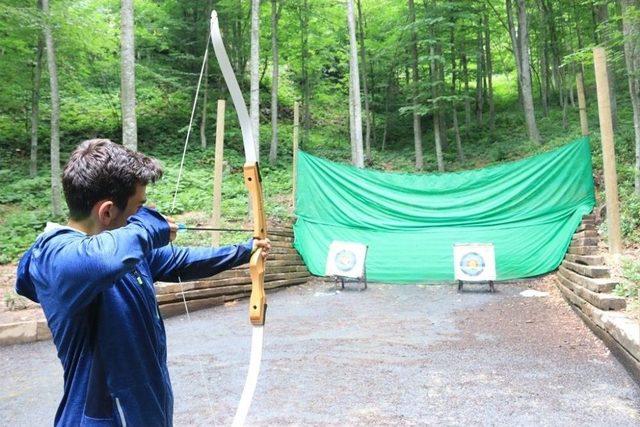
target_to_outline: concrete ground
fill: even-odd
[[[373,285],[366,291],[337,291],[331,284],[316,282],[270,294],[261,373],[247,422],[251,425],[560,425],[640,426],[640,389],[602,343],[585,326],[561,298],[549,277],[532,281],[497,285],[498,292],[490,295],[483,286],[467,286],[460,295],[453,286],[399,286]],[[184,316],[168,319],[169,359],[175,397],[175,425],[227,425],[231,422],[244,382],[249,358],[250,336],[246,300],[231,305],[195,312],[189,322]],[[51,424],[61,391],[61,371],[51,342],[0,348],[0,421],[2,425],[27,426]],[[519,294],[531,287],[550,293],[544,297],[525,297]]]

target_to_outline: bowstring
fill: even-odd
[[[187,133],[184,144],[180,165],[175,189],[170,211],[173,212],[175,208],[178,192],[184,166],[187,148],[191,132],[200,89],[205,67],[208,57],[208,51],[211,38],[208,36],[204,56],[198,81],[196,92],[193,103]]]
[[[205,66],[208,59],[209,45],[212,37],[208,36],[207,42],[198,81],[187,132],[185,139],[176,185],[171,206],[169,211],[171,215],[174,213],[181,179],[184,168],[186,153],[195,115],[199,93],[204,73]],[[214,409],[212,394],[209,388],[209,382],[205,379],[203,362],[198,357],[197,362],[200,373],[201,380],[204,385],[206,397],[213,422],[213,424],[217,424]],[[188,324],[192,326],[193,324],[186,299],[184,286],[181,277],[180,273],[178,270],[177,278]],[[170,243],[172,253],[173,263],[176,259],[176,255],[173,243]]]

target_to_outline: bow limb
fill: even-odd
[[[211,20],[210,24],[211,32],[211,38],[215,54],[217,59],[223,76],[228,88],[235,109],[238,116],[242,134],[246,163],[257,163],[256,141],[252,131],[251,124],[247,108],[234,72],[232,68],[222,40],[216,10],[211,12]]]

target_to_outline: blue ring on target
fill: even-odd
[[[344,250],[339,251],[335,256],[335,264],[337,268],[341,271],[346,272],[353,269],[356,264],[356,255],[351,251],[342,249]]]
[[[460,268],[466,275],[471,276],[476,276],[480,275],[483,271],[486,265],[483,257],[479,254],[475,252],[469,252],[462,257],[460,263]]]

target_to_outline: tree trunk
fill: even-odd
[[[439,116],[440,134],[441,145],[442,151],[447,151],[449,146],[448,142],[449,144],[447,132],[448,127],[446,117],[444,112],[441,108],[438,113]]]
[[[445,170],[442,150],[440,124],[440,118],[439,114],[434,114],[433,116],[434,134],[436,153],[437,164],[439,172],[444,172]]]
[[[35,177],[37,173],[37,160],[38,138],[39,114],[39,108],[42,66],[42,60],[45,44],[43,34],[40,34],[38,38],[34,71],[31,110],[31,121],[30,119],[31,129],[30,158],[30,177]],[[42,10],[42,2],[38,0],[38,8]]]
[[[576,107],[576,104],[574,96],[573,85],[569,84],[568,91],[569,98],[572,109]],[[575,75],[576,74],[575,63],[571,63],[571,75]]]
[[[487,99],[489,107],[489,124],[490,132],[493,132],[495,128],[495,108],[493,96],[492,70],[491,46],[489,20],[488,14],[485,10],[484,17],[485,52],[485,61],[486,67],[487,87],[488,91],[487,95]]]
[[[608,2],[598,3],[595,9],[598,25],[602,30],[602,36],[601,43],[610,48],[614,42],[614,37],[610,28],[609,18],[608,7]],[[615,76],[614,69],[611,63],[613,55],[608,55],[607,70],[609,86],[612,123],[614,130],[617,128],[617,104],[615,84]]]
[[[483,37],[482,30],[483,27],[482,22],[482,16],[481,16],[478,23],[477,38],[477,57],[476,64],[477,62],[476,73],[476,121],[478,126],[482,126],[483,122],[483,107],[484,103],[483,94],[484,53]]]
[[[381,151],[384,151],[386,143],[388,132],[388,128],[390,116],[390,100],[392,92],[392,84],[394,84],[394,77],[391,73],[388,80],[388,84],[386,89],[385,104],[385,113],[384,126],[381,147]]]
[[[268,68],[268,62],[269,58],[266,54],[264,57],[264,62],[262,68],[262,70],[259,77],[258,83],[259,87],[262,83],[265,75]]]
[[[454,106],[453,113],[453,121],[455,136],[458,155],[458,159],[461,163],[465,161],[465,157],[461,141],[461,137],[460,133],[456,108]]]
[[[525,0],[517,0],[518,16],[518,24],[517,39],[519,43],[519,48],[521,63],[520,69],[522,71],[520,80],[522,93],[524,112],[528,135],[529,139],[539,144],[541,143],[540,137],[535,118],[535,112],[532,93],[532,88],[530,66],[528,29],[526,7]],[[510,4],[510,0],[506,1]]]
[[[516,72],[518,84],[517,83],[518,95],[518,99],[524,111],[524,103],[522,93],[521,77],[522,73],[522,63],[520,49],[520,43],[516,28],[514,21],[512,2],[512,0],[506,0],[506,11],[509,34],[512,43],[512,47],[516,66]]]
[[[456,56],[455,30],[452,26],[450,34],[451,54],[451,75],[452,73],[451,92],[452,96],[455,96],[457,92],[457,78],[458,80]],[[457,101],[454,101],[452,105],[453,122],[455,141],[456,139],[456,146],[458,155],[458,159],[460,162],[464,162],[465,158],[462,145],[457,113]]]
[[[256,157],[259,162],[260,156],[260,139],[259,135],[260,131],[259,126],[260,111],[259,100],[259,67],[260,63],[259,52],[259,44],[260,38],[259,34],[260,14],[260,0],[252,0],[251,5],[251,35],[250,78],[250,115],[254,141],[256,148]]]
[[[578,48],[579,50],[583,48],[582,33],[580,30],[581,26],[581,24],[580,20],[578,16],[578,8],[576,4],[576,0],[572,0],[573,17],[574,19],[576,34],[578,44]]]
[[[369,87],[371,88],[370,93],[371,100],[370,105],[369,117],[368,119],[370,123],[371,129],[371,146],[376,144],[378,132],[376,118],[373,111],[373,102],[376,82],[371,76]],[[373,77],[376,74],[372,66],[370,72]],[[372,157],[370,161],[373,161]]]
[[[469,83],[468,62],[466,54],[462,52],[461,59],[463,70],[464,87],[465,87],[464,97],[465,117],[465,132],[468,137],[471,124],[471,108],[469,92]]]
[[[562,100],[562,125],[565,130],[568,128],[568,113],[567,109],[568,105],[568,95],[564,93]]]
[[[241,73],[244,69],[243,42],[242,24],[244,20],[242,4],[242,0],[236,0],[235,11],[233,25],[233,37],[235,49],[232,50],[235,54],[235,64],[234,69]],[[245,87],[243,78],[238,80],[241,90]]]
[[[569,87],[568,89],[569,99],[572,109],[576,107],[576,103],[574,94],[573,87]]]
[[[437,164],[439,172],[444,172],[444,165],[442,145],[440,112],[437,104],[437,100],[439,96],[438,85],[439,74],[436,62],[436,49],[433,43],[430,47],[430,69],[432,88],[432,99],[433,107],[432,111],[434,132],[434,136],[436,153]]]
[[[543,110],[543,116],[548,118],[549,112],[549,74],[548,70],[549,62],[548,52],[547,29],[549,25],[549,15],[547,12],[547,8],[544,2],[546,0],[537,0],[538,7],[540,15],[541,15],[542,23],[538,32],[539,50],[538,56],[539,62],[539,85],[541,102]]]
[[[509,33],[512,44],[513,51],[516,65],[516,70],[519,84],[518,85],[520,92],[520,99],[522,102],[521,89],[522,61],[521,59],[520,44],[519,35],[516,30],[513,13],[512,0],[506,0],[506,8]]]
[[[368,74],[369,76],[367,85],[369,89],[369,115],[368,120],[370,124],[371,131],[370,140],[371,140],[370,145],[375,145],[377,138],[377,134],[376,117],[374,114],[373,108],[376,86],[376,80],[375,82],[376,71],[374,68],[374,63],[370,61],[368,63]]]
[[[365,158],[370,161],[371,157],[371,116],[367,78],[366,46],[365,45],[364,20],[362,12],[361,0],[357,0],[358,20],[358,24],[360,44],[360,50],[362,66],[361,67],[362,82],[365,111]]]
[[[303,102],[303,136],[302,141],[307,142],[309,138],[310,122],[310,84],[309,80],[307,59],[309,55],[308,41],[309,31],[308,25],[309,21],[308,17],[309,13],[308,0],[304,0],[300,11],[301,41],[301,65]]]
[[[549,93],[548,61],[547,45],[545,37],[540,37],[541,42],[540,51],[540,77],[541,101],[543,109],[543,113],[544,117],[548,117],[549,113],[548,93]]]
[[[552,71],[553,85],[557,93],[558,106],[559,104],[563,108],[564,98],[564,87],[560,70],[560,65],[562,58],[556,29],[554,12],[551,3],[546,0],[540,0],[540,7],[543,17],[544,24],[543,29],[548,32],[552,54]],[[546,43],[547,37],[544,37]]]
[[[206,149],[207,145],[207,137],[206,132],[208,100],[209,72],[208,74],[209,63],[208,48],[210,36],[207,34],[205,41],[205,66],[203,74],[204,83],[203,94],[203,101],[200,126],[200,140],[202,149]],[[204,16],[208,22],[209,16],[209,12],[212,8],[212,0],[209,0],[205,6],[204,4],[204,13],[200,16]]]
[[[445,114],[442,108],[438,108],[440,131],[441,147],[444,152],[448,149],[448,145],[447,126]],[[445,82],[444,65],[443,61],[439,60],[436,63],[436,76],[437,80],[436,93],[439,98],[444,92],[445,88]],[[436,42],[435,49],[436,55],[440,58],[444,58],[441,42]],[[435,8],[436,4],[436,0],[434,0],[433,5]]]
[[[576,76],[577,95],[578,99],[579,113],[581,128],[581,132],[582,136],[589,136],[589,130],[586,103],[584,85],[583,70],[581,70]]]
[[[599,42],[598,31],[597,32],[598,26],[598,21],[596,9],[596,4],[592,3],[591,11],[592,19],[592,26],[593,30],[592,32],[593,38],[592,38],[594,46],[595,44],[596,46]]]
[[[355,130],[355,124],[354,101],[353,88],[351,82],[349,85],[349,125],[350,135],[351,157],[351,161],[354,166],[357,162],[357,154]]]
[[[121,0],[121,98],[122,120],[122,142],[124,146],[132,150],[137,150],[137,132],[136,109],[135,74],[134,7],[134,0]]]
[[[272,138],[269,156],[269,161],[271,164],[275,164],[277,160],[278,138],[278,98],[279,76],[278,38],[278,24],[280,13],[280,7],[277,0],[272,0],[271,3],[272,45],[272,54],[273,58],[271,102],[271,112]]]
[[[414,0],[408,0],[409,17],[409,21],[411,28],[411,47],[412,59],[413,81],[413,97],[414,101],[413,122],[415,153],[415,164],[416,170],[421,171],[423,170],[423,151],[422,142],[421,119],[419,112],[417,110],[419,106],[418,99],[418,88],[419,82],[418,65],[417,38],[415,28],[415,16]]]
[[[60,112],[60,103],[55,49],[51,23],[51,15],[49,11],[49,0],[42,0],[42,10],[45,18],[44,31],[44,35],[47,53],[47,59],[50,83],[51,113],[51,126],[50,132],[51,138],[50,150],[51,164],[51,172],[52,214],[55,216],[62,216],[62,191],[60,161],[60,141],[59,134]]]
[[[633,111],[633,123],[635,135],[635,166],[634,191],[636,195],[640,196],[640,23],[637,17],[640,12],[640,4],[634,0],[620,0],[623,22],[624,46],[625,62]],[[634,15],[630,16],[632,12]]]
[[[356,156],[354,165],[360,168],[364,167],[363,143],[362,136],[362,121],[361,104],[358,59],[358,48],[356,38],[355,21],[353,0],[347,0],[347,14],[349,31],[350,49],[350,84],[353,94],[353,109],[355,141],[355,152]]]

